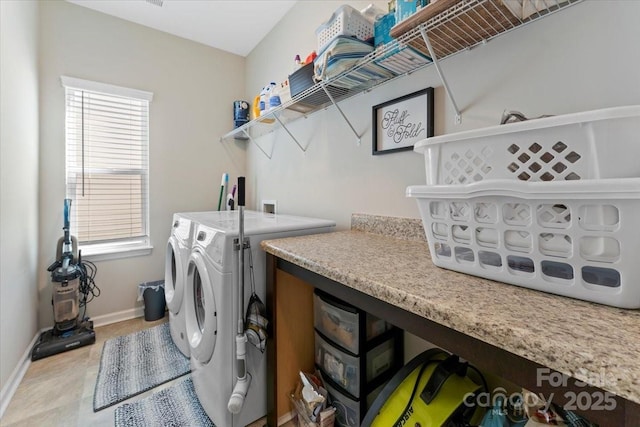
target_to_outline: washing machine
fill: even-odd
[[[185,292],[185,313],[187,337],[191,353],[191,373],[196,392],[202,406],[214,424],[221,427],[235,427],[244,426],[266,415],[267,382],[266,354],[247,342],[247,370],[251,377],[251,383],[241,411],[237,415],[228,412],[227,405],[235,384],[238,371],[236,364],[235,343],[239,314],[234,289],[239,289],[238,250],[234,250],[234,239],[238,239],[239,223],[238,212],[234,211],[219,212],[219,218],[195,226],[192,250],[189,259]],[[266,301],[265,269],[266,257],[259,244],[262,240],[333,231],[334,221],[246,211],[244,229],[250,248],[244,250],[245,283],[244,288],[244,310],[251,294],[251,279],[253,275],[256,293],[262,301]],[[249,271],[252,263],[253,274]]]
[[[185,312],[183,308],[184,290],[187,277],[187,267],[192,246],[192,240],[195,227],[199,222],[205,222],[209,219],[220,217],[213,211],[174,213],[170,236],[167,243],[165,262],[165,298],[169,314],[170,331],[173,340],[177,347],[186,357],[190,357],[190,348],[186,336]]]
[[[171,233],[166,246],[165,267],[165,298],[168,310],[171,336],[178,349],[186,356],[190,357],[190,349],[186,337],[186,329],[183,305],[183,300],[186,277],[186,268],[191,250],[194,225],[192,220],[179,213],[174,213],[173,218]]]

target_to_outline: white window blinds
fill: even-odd
[[[71,228],[83,248],[89,245],[101,245],[108,249],[130,245],[149,246],[149,186],[148,161],[149,139],[149,102],[153,94],[140,91],[66,77],[61,77],[66,94],[66,197],[72,199]]]

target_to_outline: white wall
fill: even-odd
[[[5,399],[12,374],[37,331],[37,285],[36,280],[38,229],[38,119],[37,39],[38,7],[36,2],[4,1],[0,2],[0,223],[0,384],[2,391],[0,402]]]
[[[40,236],[38,273],[40,327],[51,325],[53,320],[50,302],[51,288],[46,268],[54,259],[57,240],[62,234],[62,203],[65,196],[64,153],[64,91],[59,79],[61,75],[65,75],[154,92],[154,98],[150,106],[150,203],[151,239],[154,247],[152,255],[97,262],[98,271],[96,279],[102,295],[88,305],[88,314],[93,317],[133,309],[143,304],[137,302],[137,284],[164,278],[165,249],[173,212],[217,209],[220,174],[228,171],[234,178],[245,171],[245,147],[239,144],[221,144],[218,137],[232,129],[232,101],[242,97],[244,90],[244,58],[100,13],[64,1],[41,1],[41,50],[40,85],[41,103]]]
[[[640,3],[624,1],[586,1],[500,37],[488,43],[445,60],[441,65],[463,114],[463,125],[455,125],[453,110],[433,66],[342,102],[341,106],[359,132],[363,133],[361,145],[357,145],[353,134],[334,106],[293,123],[290,129],[308,149],[304,154],[282,130],[256,140],[268,150],[273,146],[273,157],[270,161],[253,144],[249,145],[247,160],[250,203],[258,205],[261,199],[276,199],[280,212],[322,216],[336,220],[341,228],[348,228],[350,214],[354,212],[411,217],[419,217],[415,201],[404,196],[407,185],[425,184],[424,161],[420,155],[410,152],[371,156],[371,106],[429,86],[435,87],[435,135],[497,124],[504,109],[517,109],[529,116],[560,114],[640,102],[640,56],[638,52]],[[270,80],[281,80],[289,71],[294,53],[306,53],[315,47],[315,29],[339,4],[332,2],[303,1],[297,4],[290,12],[247,58],[247,98]],[[349,2],[359,9],[370,2]]]
[[[256,140],[268,150],[274,147],[271,161],[251,143],[248,149],[248,203],[258,205],[262,199],[277,199],[279,212],[325,217],[336,220],[340,228],[348,228],[351,212],[419,218],[416,202],[404,196],[406,186],[425,183],[424,161],[420,155],[410,152],[371,156],[371,106],[431,86],[435,88],[435,135],[498,124],[503,110],[519,110],[531,117],[543,114],[560,114],[623,105],[640,104],[640,26],[636,23],[640,12],[640,2],[620,1],[586,1],[505,35],[486,44],[444,60],[441,65],[463,114],[463,125],[455,125],[453,110],[433,66],[342,102],[341,106],[359,132],[363,132],[361,146],[356,144],[355,138],[334,106],[293,123],[289,129],[309,148],[304,154],[282,130]],[[247,58],[247,97],[255,93],[269,80],[281,80],[290,70],[291,59],[295,53],[306,53],[315,47],[314,29],[340,4],[333,2],[304,1],[297,4],[290,12]],[[407,334],[406,357],[414,356],[424,344]],[[363,2],[350,2],[360,9]]]

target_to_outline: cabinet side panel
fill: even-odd
[[[276,369],[276,382],[277,416],[278,418],[292,411],[288,395],[295,389],[299,379],[299,371],[314,372],[313,299],[313,287],[301,280],[278,269],[276,275],[276,282],[277,290],[276,295],[275,314],[277,318],[276,329],[277,362]]]

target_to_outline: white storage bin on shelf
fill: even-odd
[[[334,12],[329,20],[322,24],[316,29],[317,43],[317,52],[319,56],[322,51],[335,37],[343,35],[348,36],[354,36],[361,40],[365,41],[373,37],[373,23],[363,16],[359,11],[348,5],[342,5]]]
[[[416,198],[429,244],[432,260],[437,266],[499,281],[552,293],[624,308],[640,308],[640,264],[637,257],[640,252],[640,178],[539,182],[523,182],[515,180],[488,180],[465,185],[412,186],[407,189],[407,195]]]
[[[413,150],[425,156],[426,180],[427,185],[458,185],[490,179],[515,179],[523,181],[544,181],[640,177],[640,163],[637,159],[640,155],[640,106],[627,106],[545,118],[444,135],[430,138],[417,142]]]

